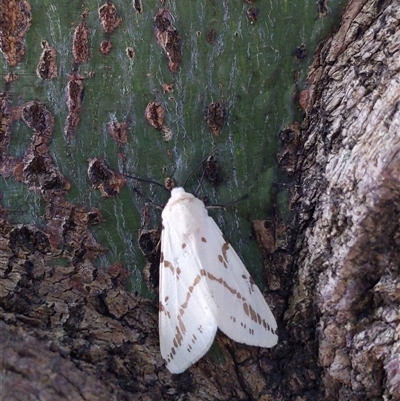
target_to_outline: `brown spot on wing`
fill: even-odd
[[[159,312],[160,314],[163,313],[170,319],[171,317],[170,313],[166,308],[164,304],[161,303],[163,302],[159,302]]]
[[[209,273],[208,271],[207,276],[210,280],[219,282],[221,285],[223,282],[222,278],[218,278],[211,273]]]
[[[222,247],[222,253],[225,261],[228,262],[227,257],[227,252],[229,248],[229,246],[230,246],[228,242],[225,242]]]
[[[175,269],[172,264],[172,263],[166,260],[164,260],[163,263],[165,268],[169,268],[170,269],[173,274]]]
[[[180,307],[186,309],[188,305],[188,303],[192,295],[192,293],[196,285],[200,282],[201,278],[200,274],[199,276],[198,274],[194,280],[192,285],[188,287],[188,291],[186,295],[186,299],[184,303]],[[183,313],[184,312],[180,313],[183,314]]]
[[[219,262],[223,264],[225,268],[229,268],[228,267],[222,255],[218,255],[218,260],[221,261]]]
[[[183,322],[181,317],[179,315],[178,317],[178,321],[179,327],[183,335],[185,335],[186,331],[186,328]]]
[[[250,317],[253,322],[259,323],[257,318],[257,314],[253,308],[252,307],[252,306],[246,303],[243,303],[243,309],[246,315]]]
[[[249,305],[250,314],[251,320],[257,323],[257,315],[255,311],[252,307],[253,306]]]
[[[178,346],[182,346],[183,336],[178,326],[176,326],[176,333],[174,339],[175,342],[175,339],[178,344]]]

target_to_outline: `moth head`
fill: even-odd
[[[171,193],[171,197],[181,196],[181,195],[185,193],[185,191],[183,187],[174,187],[176,188],[172,188]]]

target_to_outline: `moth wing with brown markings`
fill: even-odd
[[[218,326],[226,335],[237,342],[264,347],[272,347],[277,343],[276,324],[274,317],[262,294],[251,278],[246,268],[233,248],[225,241],[221,232],[201,201],[191,194],[185,192],[183,188],[174,188],[171,192],[171,196],[162,213],[163,229],[161,236],[160,288],[159,325],[161,354],[166,361],[167,368],[173,373],[181,373],[205,354],[211,346]]]
[[[206,276],[209,288],[217,308],[217,320],[218,328],[234,341],[254,346],[269,347],[276,345],[278,338],[276,333],[277,325],[274,317],[265,299],[238,255],[230,244],[224,240],[223,235],[216,223],[211,217],[207,215],[207,243],[202,243],[198,250],[202,257],[202,264],[208,267]],[[207,250],[212,246],[213,252]]]
[[[188,199],[174,196],[175,188],[173,194],[162,212],[163,229],[161,235],[161,251],[159,297],[159,330],[161,354],[165,361],[167,367],[171,373],[181,373],[201,358],[212,345],[217,328],[216,316],[216,308],[207,284],[199,256],[195,251],[195,235],[191,235],[189,225],[193,220],[193,210],[188,210],[194,206],[194,211],[198,211],[198,199],[189,194]]]

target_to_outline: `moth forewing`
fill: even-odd
[[[249,273],[235,251],[224,239],[222,233],[212,218],[208,214],[203,202],[180,188],[174,188],[171,192],[171,196],[162,213],[163,228],[161,236],[160,289],[160,318],[159,322],[161,354],[166,361],[168,369],[173,373],[180,373],[201,358],[211,346],[218,327],[233,340],[246,344],[272,348],[277,342],[276,323],[271,311],[257,286],[253,282]]]
[[[211,346],[217,329],[216,314],[216,308],[206,282],[198,256],[194,250],[193,219],[194,214],[190,213],[190,205],[196,205],[198,200],[191,195],[185,193],[180,202],[176,202],[176,197],[172,196],[162,213],[163,227],[161,239],[159,328],[161,353],[167,364],[167,368],[173,373],[181,373],[203,356]]]

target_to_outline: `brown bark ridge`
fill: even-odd
[[[309,73],[307,91],[302,93],[307,116],[299,128],[300,142],[297,167],[301,174],[293,204],[298,211],[298,223],[300,230],[294,291],[284,318],[289,322],[287,328],[309,321],[314,322],[309,329],[308,339],[315,338],[320,379],[321,397],[327,400],[400,400],[400,186],[400,9],[398,1],[353,0],[347,4],[339,31],[321,46]]]

